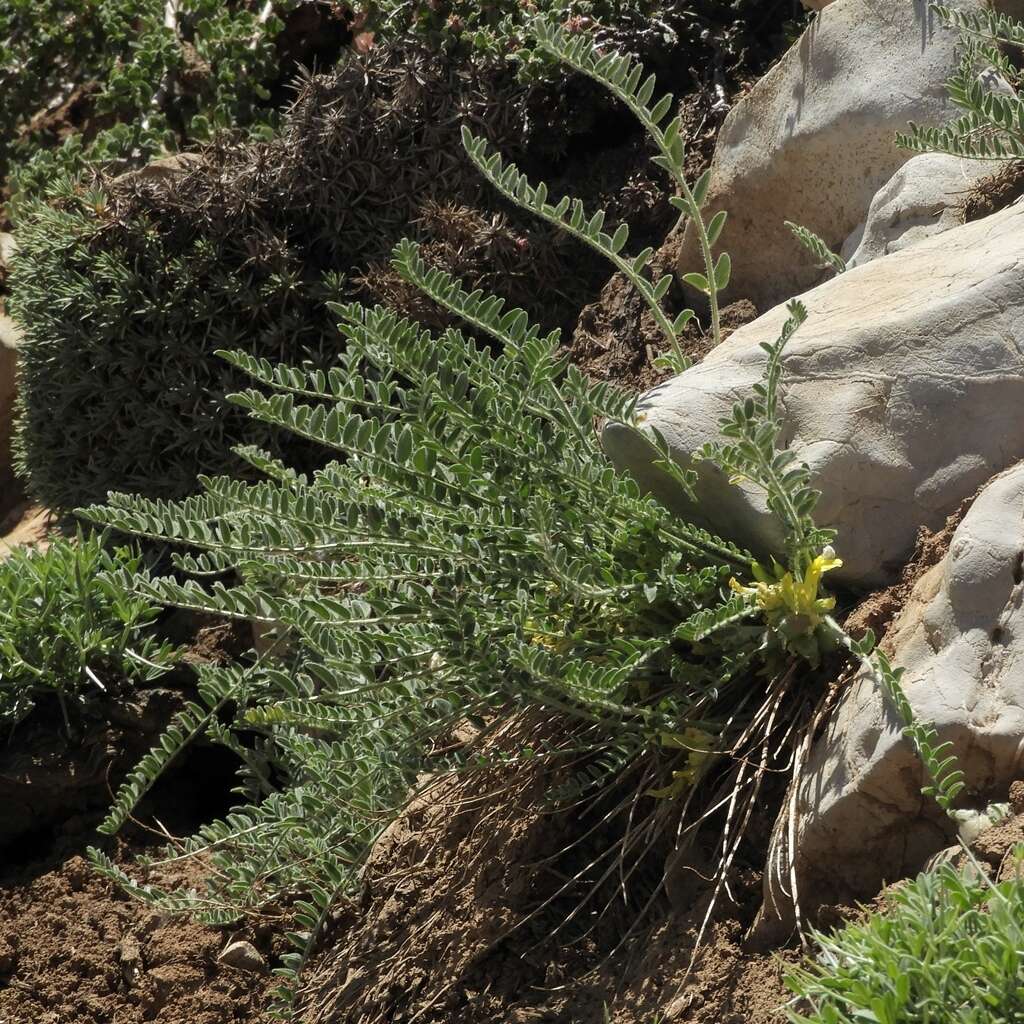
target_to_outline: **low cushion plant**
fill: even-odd
[[[829,936],[816,935],[816,957],[791,976],[788,983],[799,998],[798,1006],[790,1008],[789,1019],[797,1024],[1013,1024],[1024,1021],[1024,883],[1016,879],[993,885],[981,869],[970,867],[964,872],[946,865],[896,889],[883,909]]]
[[[61,512],[103,498],[109,489],[142,491],[153,496],[181,497],[195,489],[198,473],[238,472],[244,467],[230,450],[235,443],[271,444],[273,435],[239,413],[224,413],[222,396],[240,386],[241,377],[213,354],[218,347],[246,346],[255,355],[327,364],[338,343],[324,302],[337,291],[338,274],[388,253],[399,227],[416,218],[419,204],[434,196],[466,200],[480,187],[451,125],[459,108],[485,119],[490,97],[466,98],[465,84],[450,67],[418,50],[391,53],[380,48],[333,74],[306,82],[284,128],[271,143],[220,146],[185,176],[162,182],[123,182],[98,191],[65,178],[20,208],[9,307],[22,325],[16,464],[34,498]],[[424,86],[410,93],[409,73]],[[424,150],[433,154],[430,166],[419,158]]]
[[[34,497],[60,512],[101,500],[110,489],[180,498],[194,490],[199,473],[246,472],[230,450],[235,443],[278,446],[281,439],[223,403],[223,396],[242,386],[240,375],[213,355],[218,348],[245,347],[256,356],[328,366],[337,341],[325,303],[344,276],[346,297],[394,304],[403,285],[386,268],[391,249],[413,227],[419,240],[435,242],[430,256],[473,286],[500,293],[536,318],[569,327],[607,279],[607,269],[580,249],[563,231],[533,222],[490,193],[459,145],[459,126],[465,122],[503,152],[532,167],[580,167],[583,149],[589,193],[607,196],[627,182],[622,153],[640,138],[637,128],[598,87],[571,68],[553,84],[525,84],[513,59],[523,44],[541,60],[525,29],[530,4],[373,4],[380,29],[369,53],[349,53],[331,73],[302,77],[293,105],[270,141],[255,140],[271,116],[253,91],[272,72],[269,57],[277,18],[292,6],[177,4],[180,43],[155,17],[153,3],[140,5],[140,30],[124,38],[128,7],[120,0],[95,5],[49,0],[58,66],[69,48],[95,49],[86,12],[107,11],[108,33],[120,41],[109,59],[100,53],[97,80],[127,97],[108,143],[76,133],[58,154],[38,155],[46,163],[15,207],[17,248],[7,306],[23,327],[17,467]],[[605,44],[659,57],[658,78],[692,84],[681,46],[695,62],[721,62],[726,89],[775,51],[763,41],[776,36],[790,0],[650,4],[647,0],[539,5],[569,23],[574,38],[596,29]],[[200,164],[183,175],[114,181],[113,176],[168,146],[155,80],[169,68],[176,89],[186,77],[179,52],[186,42],[210,65],[210,91],[177,98],[169,107],[187,125],[173,142],[179,148],[206,136],[199,127],[228,123],[247,131],[218,137]],[[31,39],[40,17],[22,3],[10,14],[12,59],[39,77]],[[435,37],[431,24],[465,16],[468,48]],[[15,132],[25,108],[0,90],[0,134]],[[668,203],[658,199],[642,228],[650,240],[664,232],[673,215]],[[616,201],[629,205],[640,181],[632,176]],[[110,174],[98,182],[71,172],[98,168]],[[416,294],[405,311],[437,310]],[[116,53],[157,55],[117,65]],[[259,39],[238,68],[243,41]]]
[[[103,575],[117,571],[139,573],[144,569],[139,555],[124,547],[108,549],[100,535],[79,536],[75,539],[55,538],[45,550],[19,548],[0,561],[0,725],[11,727],[24,719],[41,700],[54,699],[59,705],[67,729],[73,730],[73,718],[96,698],[122,695],[131,683],[151,680],[166,671],[173,659],[173,648],[155,638],[151,628],[161,608],[153,602],[114,583]]]

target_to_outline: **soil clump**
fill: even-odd
[[[786,1001],[785,966],[796,951],[751,952],[742,941],[761,898],[757,849],[771,813],[751,829],[751,844],[733,877],[731,897],[719,900],[695,958],[694,945],[708,911],[714,882],[692,871],[685,901],[661,891],[672,843],[658,844],[601,878],[615,854],[617,823],[602,820],[604,809],[583,807],[554,812],[547,795],[551,781],[545,770],[519,766],[511,772],[492,770],[428,781],[406,811],[379,839],[365,868],[361,896],[338,908],[300,994],[302,1024],[491,1024],[496,1021],[589,1024],[606,1018],[613,1024],[647,1024],[656,1019],[702,1024],[784,1024],[778,1007]]]

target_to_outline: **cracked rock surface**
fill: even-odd
[[[920,579],[885,643],[896,665],[904,667],[903,686],[918,718],[935,724],[941,741],[951,741],[968,781],[962,801],[981,808],[991,799],[1001,799],[1009,784],[1020,777],[1024,756],[1024,462],[996,477],[981,493],[954,534],[947,556]],[[795,872],[801,906],[812,910],[820,901],[871,897],[886,883],[920,871],[928,857],[950,843],[951,827],[932,800],[922,796],[923,770],[892,709],[884,702],[872,678],[862,672],[847,687],[823,734],[812,749],[796,795]],[[765,879],[765,917],[787,923],[793,919],[786,851],[789,824],[784,814],[776,830]]]
[[[1024,459],[1024,205],[1017,205],[844,273],[802,296],[809,317],[785,350],[782,397],[786,443],[811,469],[814,485],[824,493],[815,518],[839,529],[836,547],[846,564],[833,578],[850,586],[867,588],[891,582],[912,552],[919,527],[938,529],[948,515],[995,474]],[[699,364],[643,396],[639,408],[646,425],[661,431],[677,460],[685,464],[706,442],[719,440],[719,424],[734,403],[747,397],[764,370],[765,355],[759,343],[775,341],[788,313],[780,306],[740,329]],[[759,491],[747,485],[735,486],[710,466],[701,463],[696,508],[652,461],[652,448],[634,431],[609,423],[602,437],[610,457],[672,508],[761,553],[781,550],[779,530]]]

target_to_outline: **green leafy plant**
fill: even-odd
[[[75,540],[55,539],[44,551],[16,549],[0,562],[0,723],[10,727],[24,719],[42,698],[53,697],[59,704],[67,729],[72,730],[72,717],[96,698],[120,695],[131,682],[148,681],[162,674],[173,662],[173,649],[154,638],[151,628],[160,606],[113,583],[104,574],[118,571],[133,574],[142,573],[140,557],[123,547],[108,552],[101,537],[79,535]]]
[[[1020,82],[1020,71],[1007,54],[1007,49],[1024,46],[1024,25],[1015,19],[990,9],[961,10],[941,4],[932,4],[931,9],[938,13],[946,25],[960,30],[963,55],[957,71],[947,84],[950,99],[963,114],[941,127],[911,125],[909,132],[897,134],[897,143],[916,152],[942,152],[973,159],[997,160],[1016,159],[1024,156],[1024,104],[1014,87]],[[992,88],[981,72],[996,72],[1011,89]]]
[[[97,164],[116,171],[138,166],[157,154],[207,140],[217,128],[244,128],[259,132],[273,124],[268,87],[279,75],[275,38],[284,26],[280,16],[295,6],[295,2],[226,5],[213,0],[15,0],[0,9],[0,178],[13,174],[13,191],[36,193],[60,173],[76,173]],[[54,135],[67,136],[58,148],[49,143],[45,105],[59,106],[70,102],[85,108],[72,115],[84,128],[68,134],[62,125]]]
[[[201,732],[239,753],[248,804],[163,856],[168,859],[206,855],[217,869],[202,895],[156,891],[131,881],[98,851],[94,862],[137,894],[168,910],[190,910],[211,921],[228,922],[273,900],[300,898],[300,948],[285,968],[293,976],[301,967],[336,894],[354,884],[362,852],[399,807],[417,773],[474,767],[482,743],[514,715],[539,707],[565,717],[561,741],[540,741],[518,755],[572,769],[559,799],[576,801],[625,784],[650,798],[637,831],[655,827],[671,798],[688,808],[683,841],[691,841],[710,807],[728,798],[731,806],[719,853],[720,884],[724,884],[765,773],[784,755],[778,744],[807,709],[792,691],[793,657],[817,663],[820,646],[841,641],[819,579],[837,559],[813,546],[832,538],[810,518],[816,495],[784,452],[750,454],[742,435],[748,423],[765,446],[776,418],[781,350],[803,317],[798,305],[775,347],[753,408],[741,402],[725,425],[745,424],[711,455],[728,468],[764,482],[788,527],[790,566],[774,584],[746,551],[671,516],[605,463],[592,427],[595,417],[631,420],[634,401],[584,377],[558,356],[558,333],[545,334],[499,300],[468,293],[446,273],[427,268],[413,244],[396,250],[395,270],[497,345],[493,353],[453,329],[437,335],[381,307],[335,306],[346,345],[338,366],[328,371],[281,367],[237,351],[227,358],[261,385],[231,398],[252,415],[334,450],[340,459],[308,479],[257,449],[242,452],[268,478],[262,483],[205,478],[203,494],[175,504],[119,494],[84,515],[117,529],[186,546],[175,562],[183,576],[118,580],[149,601],[262,623],[282,637],[282,653],[251,668],[204,669],[197,702],[189,706],[121,791],[104,829],[114,833],[169,762]],[[450,739],[462,723],[473,723],[477,740],[453,744]],[[884,675],[898,696],[898,674]]]
[[[1024,885],[1018,880],[992,884],[980,869],[961,872],[947,864],[896,890],[888,899],[887,906],[831,936],[815,935],[816,956],[787,978],[799,1001],[788,1009],[789,1020],[803,1024],[999,1024],[1024,1020],[1024,991],[1021,987],[1024,952]]]
[[[531,28],[538,49],[603,85],[635,115],[659,150],[653,162],[667,172],[680,193],[671,200],[682,218],[690,218],[696,229],[704,264],[704,273],[686,273],[683,280],[709,298],[710,330],[714,345],[721,341],[719,295],[728,285],[732,264],[727,252],[715,258],[712,250],[726,222],[727,211],[720,211],[707,223],[702,214],[710,181],[709,169],[691,186],[684,171],[685,149],[679,117],[668,119],[674,98],[666,93],[650,106],[656,87],[655,75],[645,75],[643,65],[628,56],[612,52],[601,53],[591,36],[573,34],[549,21],[537,20]],[[498,154],[488,154],[487,142],[464,127],[463,138],[468,154],[487,179],[506,197],[587,244],[606,257],[637,289],[671,348],[660,364],[679,372],[690,363],[679,343],[680,334],[696,314],[688,308],[671,319],[661,306],[673,279],[667,274],[652,282],[644,273],[654,254],[650,247],[633,257],[622,255],[629,236],[629,226],[621,223],[611,235],[604,231],[605,213],[600,210],[589,216],[580,200],[565,196],[556,203],[548,202],[548,187],[543,183],[533,187],[526,176]]]
[[[268,476],[264,483],[205,478],[203,494],[176,504],[114,494],[107,506],[85,509],[86,517],[131,533],[189,547],[175,561],[187,578],[121,579],[149,601],[272,624],[298,655],[249,670],[207,670],[199,696],[120,794],[106,830],[115,831],[167,762],[200,730],[240,752],[252,780],[253,805],[210,827],[171,857],[210,854],[217,869],[212,892],[191,902],[205,917],[221,920],[296,890],[322,894],[304,912],[308,933],[339,886],[352,885],[360,848],[384,825],[417,771],[473,762],[473,746],[449,759],[428,756],[462,722],[472,722],[483,738],[516,713],[538,706],[566,716],[565,741],[543,743],[529,755],[580,767],[571,773],[574,800],[630,775],[643,791],[669,783],[675,796],[692,791],[722,753],[737,756],[720,785],[756,791],[754,765],[771,763],[771,735],[749,725],[760,709],[781,699],[773,677],[752,686],[761,643],[759,629],[718,630],[714,641],[688,641],[685,624],[734,576],[748,578],[751,556],[728,542],[672,517],[606,464],[593,428],[595,416],[630,421],[634,401],[604,384],[591,384],[558,354],[558,332],[543,334],[521,311],[464,289],[446,273],[426,267],[414,245],[405,242],[395,253],[395,271],[493,341],[496,351],[481,348],[456,329],[434,334],[382,307],[335,306],[346,347],[331,371],[281,367],[237,351],[228,358],[261,385],[231,398],[253,416],[333,450],[339,459],[308,479],[257,450],[242,453]],[[283,794],[266,788],[270,764],[290,782]],[[255,751],[244,751],[237,735],[254,732],[263,738]]]
[[[846,262],[837,254],[830,249],[825,241],[813,232],[806,228],[786,220],[785,224],[797,240],[814,258],[818,267],[822,269],[830,268],[838,274],[844,273],[847,268]]]
[[[822,575],[840,563],[813,515],[818,498],[805,467],[779,446],[782,351],[807,314],[796,302],[777,342],[766,346],[765,378],[722,424],[724,439],[701,453],[731,474],[761,485],[787,537],[783,562],[764,567],[734,543],[672,516],[606,461],[593,425],[602,418],[633,424],[636,402],[605,383],[592,383],[561,354],[559,331],[543,332],[526,313],[427,264],[418,245],[406,239],[394,250],[393,271],[468,329],[431,330],[385,307],[332,303],[344,344],[332,367],[280,365],[243,351],[222,354],[254,383],[229,400],[259,422],[330,452],[334,460],[310,475],[251,445],[237,450],[261,481],[202,476],[200,494],[175,503],[119,493],[82,513],[96,523],[177,546],[174,575],[156,579],[120,574],[116,580],[148,601],[255,622],[277,635],[273,646],[252,665],[203,670],[197,701],[187,707],[121,790],[103,830],[114,833],[169,762],[202,732],[240,757],[246,805],[165,854],[168,859],[204,856],[215,868],[204,894],[163,893],[132,881],[98,850],[93,862],[138,895],[170,910],[191,909],[210,921],[228,922],[272,901],[299,900],[298,952],[285,965],[290,977],[300,970],[337,893],[354,884],[362,852],[397,811],[418,774],[479,767],[488,738],[537,708],[565,722],[554,738],[541,737],[506,760],[542,762],[560,781],[552,800],[577,803],[625,786],[632,825],[621,845],[598,858],[602,878],[615,877],[669,821],[689,844],[719,807],[716,883],[705,925],[729,874],[766,775],[787,765],[811,706],[795,670],[841,644],[877,668],[894,697],[901,697],[898,673],[835,626]],[[652,89],[634,64],[599,57],[549,26],[538,25],[537,40],[605,83],[641,113],[669,169],[681,162],[678,124],[662,128],[666,104],[647,109]],[[626,238],[565,199],[556,205],[467,134],[469,154],[506,193],[618,259]],[[657,435],[647,439],[661,465],[690,493],[696,475],[675,465]],[[949,771],[925,730],[913,735],[948,778]],[[685,210],[700,218],[700,195],[683,182]],[[657,306],[659,282],[650,285],[650,308]]]

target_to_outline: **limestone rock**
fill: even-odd
[[[242,940],[238,940],[229,943],[219,955],[217,959],[219,963],[239,970],[254,973],[265,973],[267,969],[267,964],[265,959],[252,943]]]
[[[10,261],[16,249],[16,242],[15,238],[12,234],[4,232],[0,232],[0,269],[9,269]]]
[[[944,154],[921,154],[908,161],[876,194],[870,205],[866,221],[847,240],[841,252],[849,267],[860,266],[876,258],[905,248],[964,223],[960,204],[976,183],[991,174],[991,165],[984,161],[972,161]]]
[[[729,112],[717,142],[708,197],[708,213],[725,208],[730,214],[719,244],[732,255],[733,272],[727,300],[748,298],[763,310],[810,287],[822,276],[784,225],[786,219],[816,232],[836,251],[864,218],[873,196],[913,154],[897,147],[894,136],[912,120],[924,125],[943,123],[953,112],[944,84],[958,65],[957,33],[945,28],[925,0],[880,3],[875,0],[836,0],[823,9],[793,47]],[[684,235],[679,264],[681,271],[703,271],[695,234],[690,227]],[[953,7],[979,7],[978,0],[953,0]],[[1020,0],[997,0],[997,7],[1019,5]]]
[[[936,530],[956,507],[995,474],[1024,457],[1024,205],[1016,205],[835,277],[803,296],[809,318],[790,343],[785,356],[782,389],[786,443],[811,469],[814,485],[824,493],[816,514],[819,522],[839,529],[836,547],[846,563],[832,581],[865,587],[891,582],[912,551],[920,525]],[[763,375],[765,356],[758,343],[775,340],[788,314],[780,306],[738,330],[702,362],[643,396],[638,408],[647,425],[660,431],[682,464],[707,442],[719,440],[719,423]],[[778,525],[768,513],[761,492],[748,485],[733,485],[713,467],[701,464],[696,509],[652,461],[650,446],[634,431],[610,423],[602,435],[609,457],[672,508],[761,553],[780,549]]]
[[[885,641],[895,664],[904,667],[903,686],[918,718],[935,724],[941,741],[950,740],[966,774],[972,805],[983,809],[988,799],[1004,799],[1009,783],[1020,777],[1024,745],[1024,469],[1024,462],[992,480],[978,497],[954,535],[946,558],[920,579]],[[918,871],[930,856],[948,844],[955,830],[932,800],[920,794],[924,774],[893,710],[883,700],[871,677],[862,671],[844,693],[828,727],[812,748],[798,788],[795,868],[801,906],[810,910],[823,901],[868,898],[885,883]],[[766,879],[766,919],[787,920],[789,878],[780,878],[777,868],[787,829],[777,828]]]

